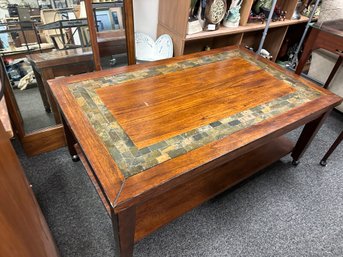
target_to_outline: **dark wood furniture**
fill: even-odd
[[[58,257],[59,255],[52,236],[32,191],[24,174],[24,172],[9,139],[0,121],[0,232],[0,256],[23,257]]]
[[[9,116],[7,107],[4,95],[5,85],[5,79],[2,75],[1,77],[0,86],[0,123],[2,123],[5,130],[9,137],[12,138],[14,134],[13,133],[11,122]]]
[[[304,50],[299,61],[299,63],[296,69],[296,74],[300,74],[304,67],[312,52],[317,49],[322,48],[331,52],[339,54],[339,58],[337,62],[339,65],[342,61],[343,45],[343,19],[339,19],[341,20],[336,20],[322,23],[321,26],[317,25],[313,25],[310,33],[304,45]],[[330,77],[329,83],[331,81]]]
[[[4,128],[6,132],[9,136],[11,138],[14,136],[11,123],[8,112],[5,100],[5,98],[1,98],[3,99],[0,99],[0,121],[3,125]]]
[[[329,149],[320,162],[320,163],[322,166],[326,166],[327,164],[327,160],[331,155],[337,147],[343,140],[343,131],[342,131],[333,144]]]
[[[204,52],[146,64],[118,68],[49,81],[51,89],[61,109],[68,146],[72,157],[79,156],[112,218],[115,237],[121,257],[132,257],[134,244],[157,229],[214,196],[292,152],[293,164],[297,163],[332,108],[341,102],[341,98],[293,74],[262,58],[253,55],[247,50],[237,47],[229,47],[208,52]],[[282,135],[304,124],[304,129],[298,141],[295,145]]]
[[[37,81],[37,83],[44,106],[47,111],[50,111],[50,107],[54,114],[55,120],[57,124],[61,123],[58,111],[55,103],[50,93],[47,82],[50,79],[60,76],[65,76],[94,71],[94,67],[92,55],[92,49],[89,47],[85,48],[81,48],[65,50],[54,51],[47,53],[40,53],[28,55],[27,57],[31,64]]]
[[[109,31],[97,32],[97,40],[99,47],[99,51],[100,57],[113,55],[125,53],[127,52],[126,41],[125,31],[123,30],[118,30],[116,31]]]
[[[310,55],[313,51],[317,49],[322,48],[334,53],[338,54],[338,58],[335,65],[330,74],[327,80],[324,85],[324,88],[328,88],[331,82],[342,63],[343,59],[343,19],[339,19],[341,20],[336,20],[325,22],[320,25],[314,25],[305,44],[304,50],[296,70],[296,74],[300,75]],[[326,162],[329,157],[336,148],[343,140],[343,130],[320,162],[321,166],[326,166]]]

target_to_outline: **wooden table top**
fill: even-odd
[[[80,48],[64,50],[56,50],[49,52],[43,53],[39,53],[31,54],[26,56],[29,60],[29,61],[33,63],[39,68],[45,68],[60,65],[66,65],[72,63],[84,61],[92,60],[93,56],[91,47],[87,47],[85,48]]]
[[[119,40],[124,40],[126,39],[125,30],[121,29],[119,30],[114,30],[116,31],[110,30],[112,31],[105,31],[97,32],[97,42],[100,43]]]
[[[212,165],[218,165],[229,158],[233,159],[244,148],[251,147],[265,139],[296,123],[301,125],[309,118],[338,104],[341,98],[261,58],[255,56],[246,50],[235,46],[209,52],[204,52],[157,62],[102,71],[49,81],[52,90],[70,126],[94,171],[109,202],[118,205],[147,194],[154,187],[196,172]]]
[[[27,48],[26,46],[22,46],[20,47],[15,47],[14,49],[10,49],[10,48],[0,50],[0,52],[1,56],[11,58],[23,58],[28,52]],[[49,51],[54,48],[54,45],[50,43],[42,43],[41,45],[40,43],[41,49],[39,49],[39,45],[37,44],[29,44],[29,47],[28,45],[30,52],[32,52]]]
[[[336,35],[340,37],[343,37],[343,19],[337,19],[339,20],[334,20],[328,21],[321,23],[315,23],[313,26],[313,27]]]

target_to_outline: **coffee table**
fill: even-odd
[[[341,98],[291,73],[264,59],[255,56],[246,50],[236,46],[145,64],[101,71],[48,81],[61,111],[69,150],[74,160],[81,159],[103,202],[111,216],[119,257],[129,257],[133,255],[134,243],[188,211],[290,153],[295,166],[332,108],[341,102]],[[294,144],[282,135],[306,123],[298,143]]]

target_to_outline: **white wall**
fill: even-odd
[[[133,1],[134,7],[134,20],[135,32],[140,32],[144,33],[148,35],[154,39],[156,39],[157,30],[158,14],[158,5],[159,1],[157,0],[135,0]]]
[[[333,20],[338,19],[342,19],[343,17],[343,1],[341,0],[326,0],[322,2],[321,9],[318,20],[318,23],[321,23],[325,21]]]

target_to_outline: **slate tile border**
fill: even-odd
[[[126,178],[137,174],[163,162],[179,156],[214,141],[219,140],[233,133],[256,124],[267,119],[277,116],[296,107],[319,97],[321,93],[269,66],[238,50],[233,50],[212,55],[148,68],[139,71],[126,73],[90,80],[70,84],[68,87],[107,149],[121,171]],[[238,57],[242,57],[247,61],[261,68],[278,79],[283,81],[293,87],[296,91],[250,109],[241,112],[181,134],[141,149],[137,148],[104,104],[96,93],[96,89],[110,86],[114,87],[122,83],[169,73],[212,63]]]

